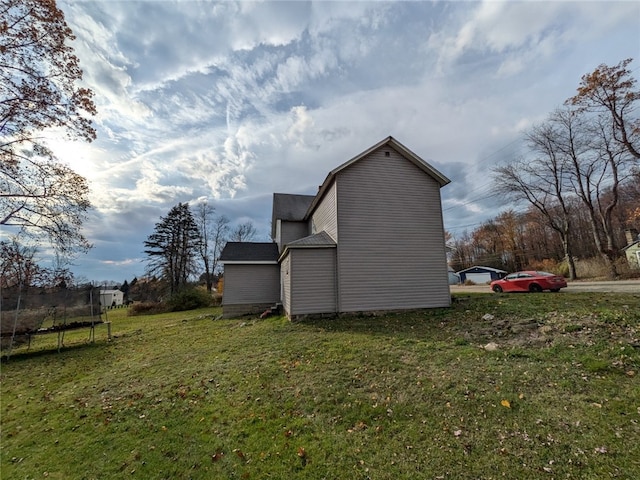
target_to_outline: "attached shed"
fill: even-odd
[[[276,243],[228,242],[222,252],[220,260],[224,265],[224,289],[222,303],[224,317],[230,317],[260,313],[280,302],[280,268],[278,262],[278,248]]]
[[[337,312],[337,290],[336,277],[337,273],[336,258],[337,243],[324,231],[292,242],[287,245],[281,257],[281,279],[283,290],[282,300],[285,312],[290,318],[302,315],[317,314],[331,314]]]
[[[487,284],[494,280],[503,278],[508,272],[490,267],[482,266],[474,266],[457,272],[460,278],[461,283],[468,281],[478,284]]]

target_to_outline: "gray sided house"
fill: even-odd
[[[267,265],[250,261],[253,246],[270,244],[244,244],[246,258],[238,251],[231,255],[238,244],[227,244],[220,259],[225,267],[225,283],[223,299],[223,315],[228,316],[250,313],[251,307],[259,304],[257,294],[267,288],[290,318],[312,315],[432,308],[450,306],[450,300],[440,193],[440,188],[449,183],[448,179],[392,137],[388,137],[330,172],[315,195],[274,194],[272,225],[273,247],[277,253],[276,261]],[[276,267],[278,274],[272,287],[253,285],[259,278],[273,277]],[[241,265],[254,268],[250,274],[240,277],[235,270]]]

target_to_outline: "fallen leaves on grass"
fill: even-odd
[[[307,453],[304,447],[299,447],[297,451],[297,455],[300,459],[301,463],[303,467],[306,466],[308,459]]]
[[[511,408],[511,404],[509,400],[505,399],[501,400],[501,405],[506,408]]]
[[[365,422],[361,421],[360,421],[351,428],[346,431],[349,433],[353,433],[353,432],[366,430],[368,427],[368,426]]]
[[[220,460],[224,457],[224,452],[218,451],[211,456],[211,458],[213,462],[216,462]]]

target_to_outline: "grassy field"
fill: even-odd
[[[455,296],[452,308],[372,317],[360,316],[292,323],[283,318],[216,320],[218,309],[127,318],[125,309],[109,312],[114,339],[107,343],[105,327],[97,330],[95,343],[88,343],[86,330],[66,335],[65,348],[58,354],[56,335],[37,337],[29,349],[16,350],[1,366],[1,479],[103,479],[124,478],[159,479],[410,479],[573,478],[577,479],[640,478],[640,295],[546,293],[515,295],[472,294]]]

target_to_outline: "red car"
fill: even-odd
[[[550,273],[541,271],[523,271],[510,274],[501,279],[492,281],[490,285],[491,289],[496,293],[507,292],[541,292],[544,290],[549,290],[553,292],[557,292],[562,288],[567,287],[567,283],[564,277]]]

